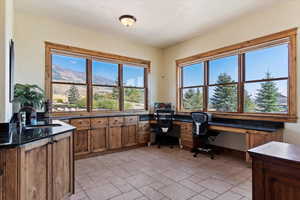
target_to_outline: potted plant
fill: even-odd
[[[20,108],[19,112],[22,111],[26,112],[26,118],[28,122],[34,113],[36,119],[36,110],[41,109],[44,107],[45,94],[43,89],[36,85],[26,84],[16,84],[15,87],[14,94],[14,98],[13,102],[19,104]]]

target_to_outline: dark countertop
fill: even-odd
[[[214,118],[212,117],[208,123],[209,125],[220,126],[237,128],[253,130],[270,132],[274,132],[281,128],[284,128],[284,123],[280,122],[261,121],[249,120],[230,119],[218,118]],[[178,121],[183,122],[192,123],[193,121],[190,115],[180,115],[176,114],[175,116],[174,114],[174,121]],[[141,115],[140,118],[141,121],[150,120],[155,120],[153,115]]]
[[[253,130],[270,132],[274,132],[281,128],[284,128],[284,123],[280,122],[263,121],[253,120],[247,120],[231,119],[217,118],[211,117],[210,122],[209,120],[209,125],[220,126],[238,128]],[[69,116],[52,117],[53,119],[66,120],[72,119],[87,118],[111,117],[130,116],[139,115],[139,120],[142,121],[155,120],[154,115],[147,112],[134,112],[130,113],[126,112],[128,113],[106,113],[94,115],[80,116],[81,115]],[[192,120],[191,115],[175,114],[174,116],[174,120],[177,121],[183,122],[192,123]]]
[[[268,143],[255,148],[249,150],[250,155],[253,156],[259,155],[260,156],[265,156],[280,159],[284,160],[289,161],[300,163],[300,147],[296,145],[279,142],[270,142]]]
[[[110,117],[114,117],[131,116],[136,116],[149,115],[149,113],[147,112],[139,112],[135,113],[134,112],[130,113],[105,113],[101,114],[85,115],[80,115],[64,116],[54,116],[50,117],[53,119],[62,120],[76,119],[85,118],[93,118]]]
[[[59,126],[43,128],[42,127],[33,129],[17,128],[15,124],[11,124],[11,126],[10,130],[1,130],[0,133],[0,149],[3,148],[10,148],[20,146],[26,144],[46,138],[50,137],[71,131],[72,131],[76,128],[59,120],[45,119],[38,121],[38,125],[57,124]]]

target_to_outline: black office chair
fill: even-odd
[[[195,155],[192,156],[197,157],[198,154],[203,152],[211,154],[210,155],[211,159],[214,159],[215,151],[215,150],[211,148],[210,143],[210,141],[214,141],[218,133],[208,131],[208,123],[209,117],[207,113],[201,112],[192,112],[191,114],[193,121],[193,135],[194,137],[198,137],[199,141],[199,147],[193,150],[194,154]]]
[[[155,113],[156,120],[156,124],[152,124],[151,127],[152,132],[156,132],[156,143],[160,149],[161,145],[170,145],[172,149],[173,145],[180,145],[180,140],[179,142],[180,134],[180,127],[173,124],[174,112],[173,110],[156,110]]]

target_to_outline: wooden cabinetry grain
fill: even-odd
[[[76,130],[74,134],[75,150],[75,155],[79,155],[88,154],[90,152],[89,143],[90,135],[89,130]]]
[[[122,147],[122,126],[116,126],[114,127],[110,127],[109,130],[109,149],[118,149]]]
[[[132,124],[130,125],[126,125],[122,127],[122,145],[126,147],[136,145],[137,143],[137,126],[136,124]]]
[[[271,142],[250,150],[249,151],[252,158],[253,198],[253,200],[299,200],[300,196],[300,149],[298,146],[284,143],[276,142]]]
[[[58,135],[53,138],[54,144],[53,142],[52,149],[52,169],[53,175],[52,173],[53,185],[53,200],[59,200],[64,199],[68,196],[74,192],[74,184],[73,175],[74,171],[73,146],[73,141],[71,136],[69,132],[68,134]]]
[[[25,147],[21,148],[20,155],[21,160],[20,165],[20,180],[21,178],[20,185],[20,200],[40,200],[42,199],[47,200],[51,199],[50,195],[52,195],[50,186],[52,186],[51,181],[51,171],[49,170],[51,167],[51,146],[47,144],[49,143],[49,138],[42,140],[38,141],[25,146]]]
[[[18,167],[20,170],[18,187],[20,188],[19,200],[39,200],[43,199],[48,200],[60,200],[70,195],[74,192],[74,176],[73,172],[74,168],[73,159],[73,143],[72,132],[66,133],[50,139],[49,138],[28,144],[21,148],[19,156],[20,160]]]
[[[100,152],[104,151],[108,149],[108,127],[104,127],[100,128],[94,129],[90,131],[90,136],[91,152]]]

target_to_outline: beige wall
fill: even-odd
[[[13,17],[14,13],[13,4],[13,0],[1,0],[0,3],[0,59],[0,113],[0,123],[4,122],[8,122],[11,116],[11,105],[9,102],[9,45],[10,39],[14,38],[13,37],[13,24],[14,20]]]
[[[124,39],[106,35],[79,27],[67,24],[51,19],[41,17],[33,16],[29,14],[19,13],[15,14],[15,29],[17,65],[16,81],[23,83],[36,83],[44,87],[44,41],[48,41],[111,53],[151,60],[152,62],[151,85],[151,102],[156,101],[172,101],[175,105],[176,99],[176,72],[175,60],[203,52],[226,46],[291,28],[299,27],[300,23],[300,0],[293,0],[295,1],[284,2],[275,6],[240,18],[231,23],[218,28],[206,34],[162,50],[139,44]],[[244,149],[243,136],[234,134],[222,134],[215,143],[236,149]],[[300,144],[300,133],[296,130],[300,128],[300,123],[286,124],[285,135],[285,141],[291,143]],[[298,87],[298,94],[300,94],[300,87]],[[298,86],[300,83],[300,79],[298,79]],[[300,73],[298,69],[298,78]],[[300,50],[298,56],[300,55]]]
[[[175,60],[222,47],[241,42],[288,29],[300,26],[300,1],[296,0],[294,1],[284,2],[273,7],[245,16],[241,17],[233,22],[234,23],[227,24],[206,34],[171,47],[164,50],[163,55],[164,60],[163,62],[164,70],[162,74],[165,78],[158,85],[170,85],[175,86],[176,82],[176,69]],[[216,142],[220,145],[237,149],[243,149],[243,141],[240,135],[228,134],[223,134]],[[300,123],[295,123],[291,124],[287,123],[285,130],[285,141],[291,143],[300,144]],[[175,87],[161,87],[159,90],[157,95],[164,101],[169,101],[176,102],[176,92]],[[298,70],[298,94],[300,94],[300,70]],[[300,33],[297,40],[300,41]],[[300,51],[298,51],[298,58],[300,55]],[[299,109],[298,110],[298,116],[300,116]],[[300,105],[299,98],[298,100],[298,105]],[[299,67],[300,62],[298,62]]]
[[[16,81],[22,83],[33,83],[44,87],[45,55],[44,41],[48,41],[78,47],[126,56],[143,59],[150,60],[151,62],[150,89],[151,103],[157,98],[156,94],[157,88],[157,78],[161,68],[161,63],[162,50],[143,45],[120,38],[107,35],[84,28],[63,23],[59,21],[23,13],[17,13],[15,16],[16,59]]]

